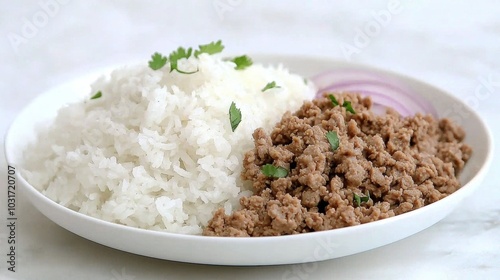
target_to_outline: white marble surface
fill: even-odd
[[[403,73],[431,83],[469,101],[490,126],[495,138],[499,138],[500,95],[500,3],[494,0],[462,1],[398,1],[389,21],[364,44],[358,44],[357,52],[348,57],[341,51],[345,44],[355,45],[357,29],[374,23],[373,13],[393,7],[390,0],[364,1],[346,1],[336,4],[331,1],[287,1],[283,4],[243,0],[179,1],[63,1],[49,0],[2,1],[0,16],[0,135],[4,134],[9,124],[24,105],[44,90],[97,68],[140,58],[145,59],[155,51],[167,51],[180,45],[195,45],[221,38],[230,52],[261,52],[321,55],[363,63]],[[0,279],[282,279],[286,272],[293,271],[294,279],[500,279],[500,176],[496,169],[500,162],[497,151],[492,167],[480,189],[464,204],[443,221],[420,233],[399,242],[364,253],[318,263],[312,266],[230,267],[197,265],[158,260],[125,253],[87,241],[59,227],[43,216],[20,194],[18,198],[17,259],[17,273],[6,271],[7,235],[5,223],[6,207],[6,165],[3,149],[0,156],[1,183],[0,204]],[[481,77],[492,80],[491,94],[480,100],[474,96],[474,89],[481,85]],[[48,14],[40,3],[57,3]]]

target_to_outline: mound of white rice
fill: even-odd
[[[80,102],[61,108],[53,124],[39,132],[38,140],[25,151],[24,175],[30,183],[51,199],[76,211],[108,221],[141,228],[179,233],[200,234],[216,209],[223,206],[228,213],[238,206],[239,196],[250,194],[249,187],[240,178],[244,153],[253,147],[252,133],[257,127],[271,128],[287,110],[297,110],[304,100],[313,98],[315,91],[313,87],[306,84],[301,76],[291,74],[281,66],[276,68],[254,65],[243,70],[234,70],[235,65],[216,56],[204,54],[179,61],[179,68],[187,71],[199,69],[195,74],[170,73],[168,67],[154,71],[145,64],[121,68],[95,82],[90,95]],[[228,112],[232,101],[242,111],[242,121],[233,133],[231,129]],[[280,87],[262,92],[263,87],[273,80]],[[102,91],[102,98],[89,100],[96,91]]]

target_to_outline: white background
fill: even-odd
[[[0,6],[0,135],[4,135],[9,124],[24,105],[36,96],[54,86],[99,68],[139,59],[147,60],[155,50],[166,53],[179,46],[194,46],[221,38],[229,53],[276,53],[323,56],[367,64],[409,75],[440,87],[465,100],[483,117],[497,139],[500,123],[500,2],[492,0],[462,1],[391,1],[387,0],[365,1],[262,1],[235,0],[183,1],[67,1],[45,0],[9,1],[2,0]],[[484,183],[470,199],[443,221],[420,233],[399,242],[364,253],[305,266],[241,267],[223,267],[186,264],[141,257],[105,247],[83,239],[57,226],[38,212],[20,195],[18,199],[18,272],[12,273],[6,270],[6,227],[0,223],[0,279],[281,279],[286,275],[294,275],[284,279],[498,279],[500,272],[500,180],[496,167],[500,162],[495,151],[495,159]],[[6,168],[3,149],[0,156],[1,186],[0,216],[5,222]],[[382,10],[387,11],[392,2],[399,7],[382,26],[374,20]],[[493,84],[488,95],[478,98],[473,94],[484,78]],[[371,25],[368,40],[360,41],[360,33]],[[357,49],[350,55],[343,50],[348,44]],[[48,9],[44,3],[52,3]]]

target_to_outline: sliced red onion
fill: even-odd
[[[344,70],[334,70],[325,72],[315,76],[311,79],[318,88],[317,97],[322,95],[326,92],[349,92],[358,93],[364,96],[370,96],[374,104],[374,109],[379,113],[384,112],[386,107],[390,107],[396,110],[403,116],[410,116],[418,113],[431,114],[437,118],[435,109],[430,102],[418,95],[398,81],[393,78],[386,77],[378,73],[366,71],[346,69]]]

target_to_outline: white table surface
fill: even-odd
[[[155,51],[168,51],[178,46],[193,46],[221,38],[230,53],[253,53],[258,52],[320,55],[362,63],[403,73],[431,83],[467,100],[487,122],[497,140],[500,134],[500,2],[494,0],[462,1],[395,1],[342,1],[341,5],[328,1],[287,1],[283,4],[243,0],[179,1],[95,1],[47,0],[2,1],[0,16],[0,135],[4,135],[9,124],[24,105],[40,93],[58,84],[98,68],[138,59],[147,59]],[[484,182],[468,201],[442,221],[428,229],[401,241],[363,253],[306,266],[232,267],[197,265],[152,259],[111,249],[86,240],[61,228],[40,214],[22,195],[18,194],[17,261],[17,273],[7,271],[6,187],[6,165],[3,148],[0,157],[0,219],[0,279],[320,279],[500,279],[500,176],[496,168],[500,163],[498,152]],[[356,42],[359,30],[375,22],[376,14],[392,5],[399,6],[388,21],[363,44]],[[481,79],[491,79],[490,95],[480,100],[474,96],[474,89],[481,85]],[[341,50],[348,44],[358,48],[350,57]],[[42,3],[50,3],[48,12]]]

